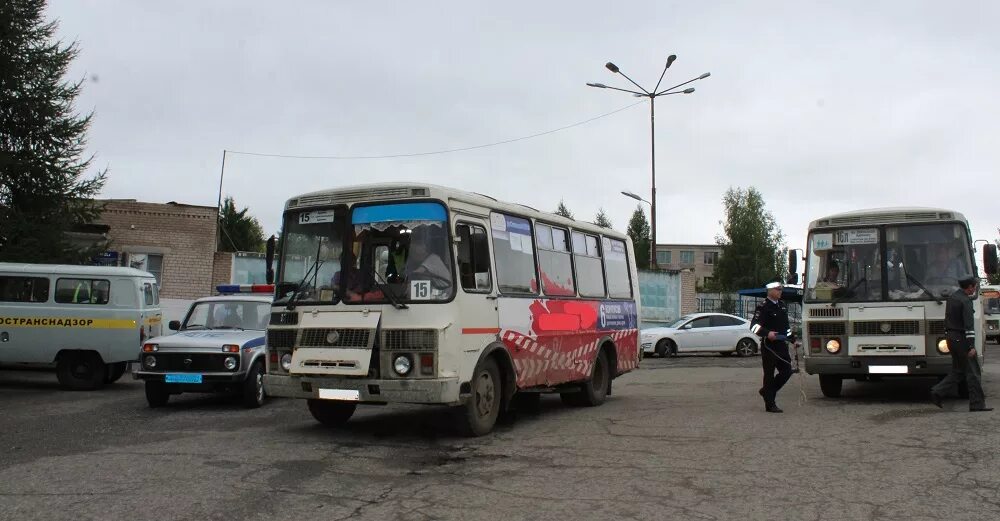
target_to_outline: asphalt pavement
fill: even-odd
[[[0,370],[0,520],[192,520],[235,519],[257,520],[424,519],[487,520],[728,519],[863,520],[1000,519],[1000,478],[996,460],[1000,438],[1000,413],[968,413],[965,401],[950,401],[942,411],[927,402],[928,380],[845,383],[843,399],[822,398],[816,377],[795,376],[778,397],[785,414],[765,414],[759,395],[759,357],[685,356],[643,360],[642,368],[615,381],[613,397],[597,408],[568,408],[555,396],[544,396],[536,411],[522,411],[487,437],[461,438],[452,426],[451,410],[439,407],[395,406],[361,408],[346,428],[334,431],[316,424],[301,401],[273,400],[260,409],[248,410],[223,395],[183,395],[161,410],[147,408],[140,383],[128,378],[97,392],[59,391],[53,372]],[[989,403],[1000,406],[1000,363],[987,360],[984,378]]]

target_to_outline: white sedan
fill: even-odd
[[[717,313],[698,313],[683,316],[667,327],[657,327],[641,330],[641,346],[644,353],[664,356],[690,352],[718,352],[724,355],[736,354],[740,356],[750,356],[759,353],[759,338],[750,332],[750,322],[744,319],[733,315]]]

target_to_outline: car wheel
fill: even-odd
[[[146,381],[145,386],[145,395],[148,403],[151,408],[156,408],[165,406],[169,400],[170,394],[165,384],[161,382]]]
[[[242,395],[242,401],[245,408],[258,408],[264,404],[266,394],[263,381],[264,373],[263,363],[257,360],[253,365],[247,376],[243,384]]]
[[[66,352],[60,356],[57,365],[57,378],[62,387],[72,390],[96,390],[104,385],[107,374],[107,366],[96,352]]]
[[[662,339],[657,342],[655,349],[655,353],[657,356],[662,358],[667,356],[670,342],[666,339]]]
[[[743,357],[752,356],[756,351],[756,345],[754,341],[749,338],[742,338],[737,344],[735,352],[739,356]]]

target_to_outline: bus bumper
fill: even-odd
[[[268,374],[264,377],[267,394],[272,396],[305,399],[344,399],[328,397],[332,395],[341,395],[335,391],[348,391],[347,396],[356,391],[357,400],[347,399],[364,403],[401,403],[458,405],[464,403],[465,396],[460,395],[461,384],[457,378],[399,380],[350,378],[323,376],[288,376]]]
[[[806,357],[805,362],[805,369],[808,374],[854,376],[866,376],[872,374],[876,374],[880,376],[930,376],[945,375],[951,371],[952,361],[950,356],[916,356],[914,357]],[[894,374],[889,374],[879,371],[879,367],[890,367],[906,366],[906,373]]]

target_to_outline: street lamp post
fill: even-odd
[[[662,96],[674,94],[690,94],[696,90],[692,87],[681,90],[673,90],[698,80],[708,78],[711,74],[707,72],[697,77],[661,91],[658,90],[666,71],[676,59],[676,55],[670,55],[667,59],[664,69],[655,87],[650,91],[645,89],[626,75],[614,63],[609,62],[604,66],[613,73],[621,75],[638,88],[641,92],[609,86],[599,83],[586,83],[590,87],[615,90],[629,93],[636,97],[648,97],[650,101],[651,156],[651,198],[649,202],[651,209],[651,252],[649,266],[653,270],[657,266],[655,253],[656,243],[656,179],[655,156],[655,98]],[[622,192],[627,196],[642,200],[633,194]]]
[[[656,253],[655,240],[650,240],[649,251],[650,258],[648,266],[651,268],[658,265],[654,258]],[[653,204],[649,201],[632,192],[625,191],[621,191],[621,194],[636,200],[650,205],[651,209],[652,209]],[[655,236],[655,233],[652,234]]]

